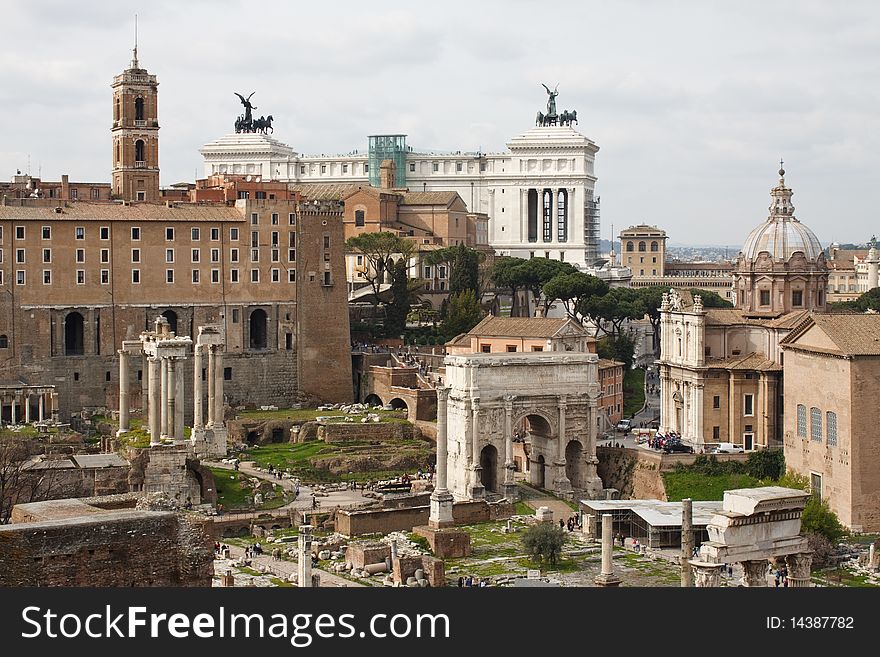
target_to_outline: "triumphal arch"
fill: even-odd
[[[438,390],[438,456],[445,452],[448,490],[456,500],[484,499],[490,492],[515,500],[513,440],[524,440],[529,462],[529,483],[569,498],[576,494],[582,497],[600,497],[603,486],[597,474],[596,441],[598,385],[598,358],[595,354],[567,352],[536,352],[528,353],[454,355],[446,357],[446,386]]]

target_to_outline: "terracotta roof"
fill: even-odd
[[[458,335],[451,340],[446,343],[446,346],[451,346],[455,347],[460,346],[470,346],[470,337],[468,333],[463,333]]]
[[[710,368],[720,368],[741,371],[745,370],[750,371],[782,371],[782,366],[760,354],[752,352],[748,354],[715,359],[715,358],[706,359],[706,366]]]
[[[401,205],[442,205],[447,206],[454,202],[459,196],[457,192],[439,191],[434,191],[430,192],[406,192],[402,194]]]
[[[764,326],[770,328],[792,329],[796,327],[809,315],[809,311],[794,311],[775,318],[760,318],[744,316],[741,310],[725,308],[711,308],[706,310],[706,325],[747,325]]]
[[[837,346],[839,355],[860,356],[880,356],[880,314],[875,313],[857,314],[816,314],[811,316],[809,322],[805,322],[795,333],[786,337],[782,344],[802,349],[826,353],[835,353],[831,350],[798,344],[797,339],[813,326],[818,327]]]
[[[139,202],[128,205],[110,202],[93,202],[83,201],[67,202],[60,201],[56,204],[24,205],[0,205],[0,220],[23,221],[29,220],[58,221],[120,220],[125,221],[241,221],[245,218],[243,212],[232,206],[221,203],[211,204],[189,203],[176,203],[170,208],[164,203],[149,203]],[[61,207],[63,212],[55,213],[55,207]]]
[[[548,338],[554,335],[569,322],[574,326],[579,328],[586,336],[586,331],[575,322],[567,318],[517,318],[497,317],[489,315],[485,318],[470,331],[468,335],[486,337],[515,337]]]
[[[312,200],[342,200],[362,188],[367,189],[369,185],[341,184],[289,184],[288,190],[299,192],[304,198]]]
[[[600,358],[598,362],[599,369],[608,368],[618,366],[624,366],[625,363],[618,361],[610,359]]]

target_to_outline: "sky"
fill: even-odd
[[[138,16],[140,64],[159,79],[160,165],[162,186],[203,176],[198,147],[231,131],[242,106],[233,93],[254,94],[257,115],[273,114],[276,137],[304,155],[366,150],[368,134],[404,133],[414,149],[504,151],[507,140],[533,127],[536,112],[547,107],[543,83],[558,86],[557,108],[578,110],[577,129],[599,145],[595,168],[604,239],[630,225],[645,223],[665,228],[672,243],[741,245],[750,230],[765,219],[782,157],[797,215],[823,242],[863,242],[879,231],[880,185],[874,154],[880,152],[880,2],[684,1],[507,1],[311,2],[165,1],[35,0],[4,5],[0,60],[0,178],[9,179],[17,169],[55,181],[65,172],[75,181],[110,181],[112,78],[130,65],[135,12]]]

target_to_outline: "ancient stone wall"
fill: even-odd
[[[379,510],[353,511],[340,510],[336,516],[336,531],[348,537],[376,533],[386,534],[396,531],[411,531],[414,526],[427,524],[429,513],[429,505],[411,508]]]
[[[422,439],[421,429],[413,425],[393,422],[383,423],[328,423],[321,426],[318,431],[318,438],[328,443],[338,443],[350,441],[373,441],[392,442],[400,440]]]

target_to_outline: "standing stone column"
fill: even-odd
[[[223,356],[223,349],[222,345],[215,345],[215,384],[214,393],[215,397],[214,410],[214,427],[224,427],[224,379]]]
[[[694,539],[693,526],[692,499],[688,498],[682,499],[682,519],[681,542],[681,587],[694,587],[694,578],[693,571],[690,561],[693,556]]]
[[[560,395],[558,399],[558,429],[556,463],[556,468],[557,474],[555,482],[555,488],[558,495],[566,497],[572,492],[572,484],[568,478],[566,472],[566,459],[565,455],[567,446],[566,427],[567,395]]]
[[[45,418],[45,411],[44,407],[45,401],[45,393],[41,393],[38,399],[38,419],[41,423]]]
[[[194,406],[193,427],[194,431],[203,429],[203,412],[202,407],[203,403],[202,380],[202,353],[200,345],[196,345],[194,351],[194,371],[193,402]]]
[[[786,555],[785,560],[788,572],[787,579],[789,587],[801,588],[810,587],[811,583],[810,574],[812,558],[812,552],[801,553]]]
[[[25,423],[30,425],[31,419],[31,413],[30,402],[31,396],[29,393],[24,396],[24,405]]]
[[[695,586],[699,588],[712,587],[719,587],[721,582],[721,571],[725,564],[704,562],[696,559],[690,560],[690,564],[693,568],[695,575]]]
[[[297,566],[298,580],[298,587],[312,587],[312,562],[311,558],[312,528],[310,525],[301,525],[299,529],[298,546],[298,562]]]
[[[599,586],[619,586],[621,580],[615,576],[613,568],[613,529],[612,514],[602,514],[602,570],[600,575],[595,579],[595,583]]]
[[[750,560],[741,562],[744,569],[743,586],[748,587],[766,587],[768,574],[768,562],[765,558],[758,560]]]
[[[165,376],[167,380],[166,385],[166,397],[165,401],[166,419],[165,435],[172,439],[176,438],[176,392],[177,370],[177,360],[174,356],[165,359],[167,363]]]
[[[472,423],[471,427],[472,435],[473,484],[471,490],[471,495],[472,499],[482,499],[485,495],[485,490],[481,480],[482,469],[480,460],[481,450],[481,442],[479,439],[479,408],[480,410],[479,398],[472,399]]]
[[[17,424],[17,404],[19,396],[17,392],[15,392],[12,397],[11,404],[11,422],[13,425]]]
[[[505,477],[503,487],[503,492],[505,496],[509,501],[513,502],[518,499],[518,493],[515,481],[515,467],[513,455],[513,434],[512,423],[513,401],[516,397],[512,395],[506,395],[504,398],[504,405],[505,419],[504,423],[505,441]]]
[[[175,441],[180,442],[185,441],[184,425],[185,427],[185,400],[184,367],[185,359],[182,357],[176,365],[176,375],[174,379],[174,395],[175,399],[174,426],[174,430],[173,434]]]
[[[435,528],[447,527],[453,524],[453,517],[452,513],[453,499],[447,488],[447,471],[448,451],[447,422],[448,396],[450,391],[448,387],[438,387],[437,392],[438,397],[437,408],[437,450],[436,477],[434,489],[430,498],[429,526]],[[396,543],[392,543],[392,551],[396,550]]]
[[[167,438],[168,434],[168,411],[167,407],[168,391],[168,359],[160,356],[160,398],[159,402],[160,406],[160,434],[161,438]]]
[[[151,446],[155,446],[160,444],[161,424],[161,387],[160,383],[161,371],[160,358],[152,356],[148,358],[149,403],[149,428],[151,436]]]
[[[216,363],[215,345],[208,345],[208,357],[207,380],[208,385],[207,428],[214,428],[215,407],[216,377],[215,375]]]
[[[129,431],[129,413],[130,409],[129,392],[129,354],[123,350],[118,350],[119,360],[119,428],[117,432],[117,436]]]

